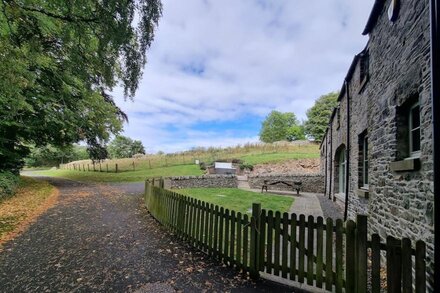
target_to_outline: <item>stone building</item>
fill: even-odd
[[[389,235],[400,238],[407,237],[413,240],[423,240],[427,243],[428,265],[433,266],[434,244],[434,220],[433,207],[434,201],[432,117],[430,50],[430,13],[428,0],[382,0],[375,3],[363,33],[369,36],[369,40],[364,50],[355,56],[344,81],[338,100],[338,107],[333,111],[327,131],[321,145],[321,166],[325,179],[325,195],[345,208],[347,217],[353,219],[359,214],[369,215],[369,231],[381,235],[382,239]]]

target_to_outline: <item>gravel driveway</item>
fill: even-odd
[[[0,254],[0,292],[7,292],[217,292],[292,292],[291,289],[266,281],[254,282],[241,275],[237,271],[222,265],[176,240],[150,216],[143,206],[141,196],[144,184],[96,184],[82,183],[61,179],[47,179],[60,190],[60,198],[58,203],[44,214],[21,235],[4,245],[4,249]]]

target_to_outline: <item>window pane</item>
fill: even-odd
[[[411,130],[416,128],[420,126],[420,108],[418,105],[411,110],[411,117],[412,119],[411,124],[412,128]]]
[[[417,129],[411,132],[412,140],[412,147],[411,152],[421,151],[420,150],[420,129]]]
[[[364,181],[364,185],[368,185],[369,184],[368,181],[368,161],[365,161]]]

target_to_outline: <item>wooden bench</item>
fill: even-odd
[[[264,180],[264,182],[261,189],[262,194],[265,189],[266,193],[268,190],[268,186],[271,185],[275,185],[280,183],[290,187],[292,187],[292,189],[297,191],[297,194],[298,196],[302,186],[302,182],[301,181],[297,181],[293,182],[293,184],[290,183],[285,181],[277,181],[269,183],[268,180]]]

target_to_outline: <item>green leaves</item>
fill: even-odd
[[[114,140],[109,144],[108,148],[111,158],[130,158],[134,156],[132,155],[139,154],[145,154],[145,149],[141,141],[136,140],[132,140],[131,138],[123,136],[116,136]]]
[[[329,124],[329,120],[333,110],[337,105],[338,92],[333,92],[322,96],[315,102],[314,106],[307,111],[307,115],[308,119],[305,123],[305,130],[307,134],[313,137],[318,141],[321,141]]]
[[[294,113],[288,112],[284,113],[277,111],[272,111],[266,118],[262,123],[262,127],[260,131],[260,140],[267,143],[271,143],[277,141],[286,140],[291,141],[305,138],[304,137],[304,132],[302,128],[299,124]]]
[[[127,98],[134,97],[146,58],[146,53],[152,41],[162,10],[161,0],[143,0],[133,1],[117,0],[95,1],[89,0],[67,1],[8,0],[0,2],[0,170],[21,166],[22,157],[28,144],[63,146],[82,140],[87,141],[97,153],[109,138],[111,133],[118,134],[122,129],[123,121],[128,118],[115,104],[112,97],[107,93],[118,84],[122,86]],[[141,19],[135,23],[135,17]],[[22,152],[18,155],[19,148]]]

